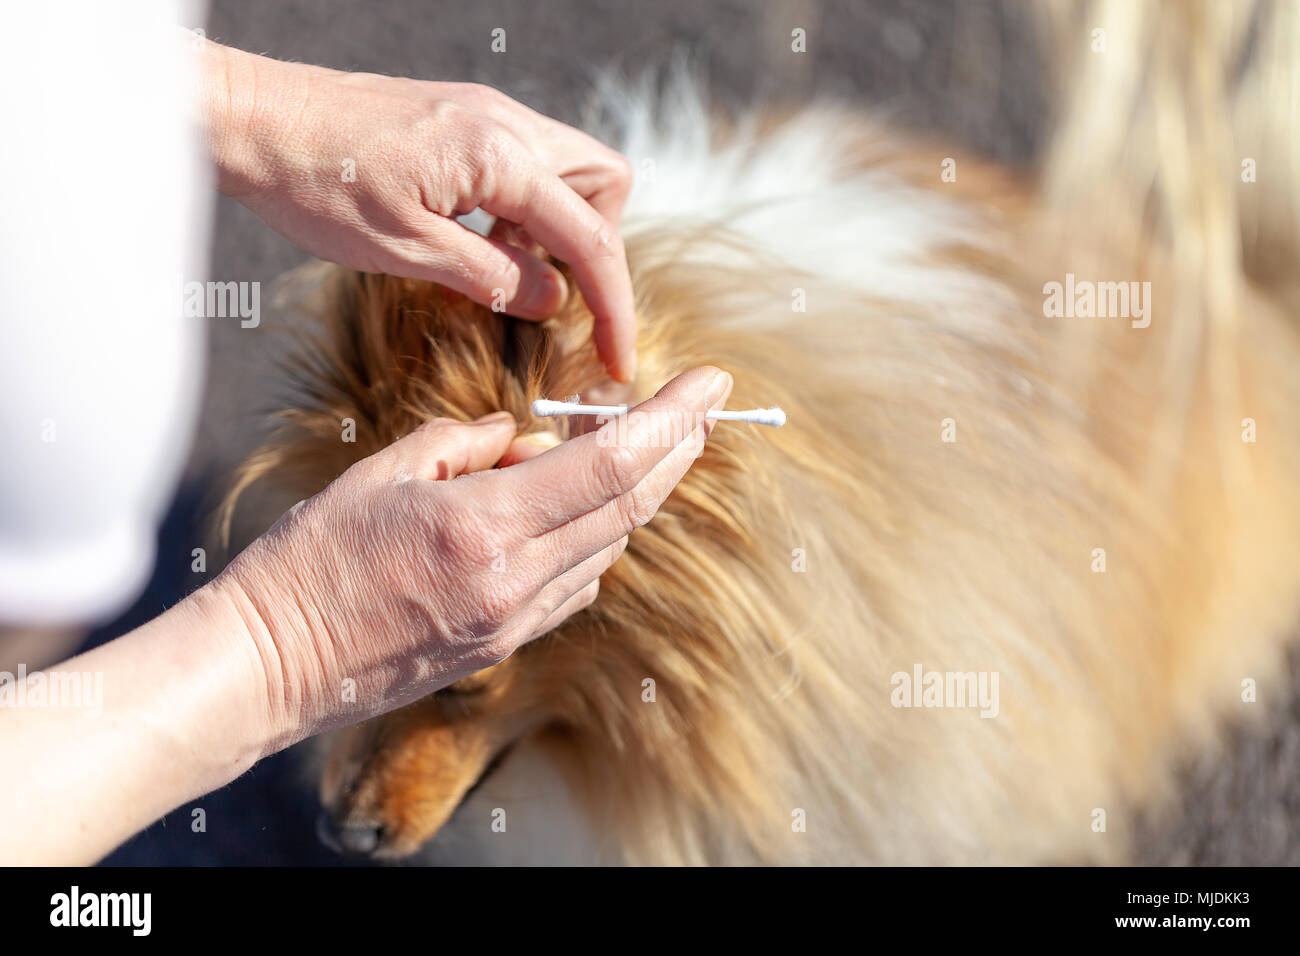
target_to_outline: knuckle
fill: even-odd
[[[492,666],[501,663],[513,654],[516,649],[516,643],[512,636],[498,632],[481,643],[477,648],[474,661],[484,666]]]
[[[596,460],[594,468],[597,487],[604,493],[611,496],[623,494],[635,486],[639,475],[639,455],[637,449],[627,444],[622,443],[610,445],[601,449],[601,453]]]
[[[508,190],[518,191],[528,184],[519,182],[521,148],[514,136],[504,125],[482,116],[474,118],[475,127],[469,135],[462,161],[466,169],[467,190],[479,203],[496,197]]]
[[[585,586],[580,593],[577,600],[575,610],[579,610],[584,609],[592,605],[598,597],[600,590],[600,579],[597,578]]]
[[[425,113],[425,119],[431,128],[431,134],[435,136],[445,134],[445,129],[447,125],[457,122],[464,116],[465,112],[462,107],[449,100],[439,99],[429,104]]]
[[[625,493],[621,499],[623,503],[622,512],[625,524],[630,529],[642,527],[649,523],[658,510],[659,501],[644,481]]]
[[[497,105],[505,103],[514,103],[511,99],[499,90],[487,83],[472,82],[465,85],[468,96],[471,101],[487,106]]]
[[[360,488],[369,486],[377,480],[391,458],[387,449],[356,462],[351,465],[337,478],[333,484],[341,488]]]
[[[492,289],[501,291],[509,302],[514,303],[523,285],[524,279],[523,270],[519,264],[510,260],[506,260],[490,279]]]
[[[502,582],[491,581],[484,586],[479,596],[479,610],[482,619],[480,623],[481,628],[488,633],[498,633],[515,615],[522,603],[523,589],[513,581],[508,579]]]
[[[625,258],[625,250],[623,241],[620,235],[609,222],[602,219],[592,230],[587,258],[592,259]]]
[[[613,153],[610,160],[610,182],[622,192],[626,193],[632,186],[634,179],[634,170],[630,161],[620,153]]]
[[[434,439],[445,437],[450,432],[462,427],[463,423],[450,418],[442,417],[437,417],[425,421],[418,426],[417,431],[423,436]]]
[[[460,509],[441,501],[428,502],[426,493],[417,505],[425,530],[431,555],[452,574],[458,576],[477,575],[489,570],[496,550],[480,529],[474,529]]]
[[[455,144],[463,137],[469,113],[458,104],[445,100],[436,100],[425,105],[411,121],[412,129],[401,139],[402,158],[415,162],[423,159],[427,160],[430,154],[438,158],[437,166],[445,166],[454,154]]]
[[[483,119],[476,135],[476,147],[478,151],[480,166],[491,169],[502,169],[511,168],[518,156],[518,143],[512,133],[503,125],[493,120]]]

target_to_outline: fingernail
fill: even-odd
[[[706,398],[707,404],[712,408],[725,401],[732,389],[734,383],[731,375],[723,370],[712,381],[709,386]]]
[[[563,304],[564,290],[556,276],[548,271],[532,277],[518,297],[519,309],[530,313],[552,315]]]
[[[479,418],[475,420],[474,424],[479,425],[495,424],[503,422],[507,420],[514,421],[514,417],[509,411],[498,411]]]

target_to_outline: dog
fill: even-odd
[[[1132,19],[1102,60],[1087,61],[1088,8],[1061,11],[1050,36],[1076,38],[1062,50],[1058,124],[1041,169],[1027,175],[901,133],[852,108],[819,106],[719,120],[689,76],[654,91],[601,91],[618,128],[596,128],[628,155],[638,176],[622,225],[637,300],[639,371],[627,400],[639,402],[685,368],[713,363],[734,375],[733,407],[783,406],[790,422],[780,430],[722,423],[677,489],[604,577],[596,603],[506,660],[408,707],[334,734],[321,779],[325,838],[380,858],[475,862],[678,864],[990,864],[1134,862],[1133,814],[1170,800],[1179,759],[1212,751],[1221,726],[1251,720],[1258,697],[1286,692],[1278,675],[1300,611],[1298,302],[1286,257],[1295,250],[1296,182],[1251,191],[1225,141],[1285,162],[1266,90],[1294,70],[1290,46],[1269,53],[1250,16],[1299,33],[1284,6],[1108,11]],[[240,468],[225,510],[255,524],[436,415],[467,420],[504,408],[530,433],[565,439],[565,423],[531,416],[532,400],[590,394],[608,385],[590,342],[591,316],[578,296],[543,325],[504,317],[433,284],[315,265],[289,278],[281,300],[314,317],[289,366],[295,390],[277,433]],[[1117,94],[1111,74],[1126,55],[1151,67]],[[339,440],[343,420],[356,422],[355,443]]]

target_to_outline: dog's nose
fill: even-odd
[[[376,824],[351,821],[340,823],[327,811],[322,811],[317,818],[317,835],[324,844],[339,853],[357,856],[369,856],[379,848],[383,835],[383,826]]]

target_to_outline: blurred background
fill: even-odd
[[[1032,167],[1048,117],[1042,66],[1033,25],[1020,6],[978,0],[711,0],[660,0],[653,4],[599,0],[423,0],[215,0],[202,27],[212,41],[279,58],[350,70],[491,84],[547,115],[579,126],[591,99],[593,73],[608,69],[634,77],[685,53],[705,76],[718,107],[733,111],[749,103],[801,104],[827,96],[885,115],[899,125],[1018,166]],[[227,470],[264,433],[263,413],[273,405],[277,340],[285,329],[267,301],[274,278],[308,258],[236,202],[219,198],[209,279],[263,283],[262,320],[258,328],[242,328],[238,319],[211,319],[209,368],[201,423],[182,486],[160,533],[159,562],[148,591],[128,614],[92,635],[92,644],[108,640],[157,615],[221,569],[204,524]],[[1300,864],[1300,843],[1291,824],[1300,814],[1300,697],[1295,692],[1263,730],[1232,733],[1223,758],[1185,770],[1186,805],[1144,825],[1142,856],[1169,863]],[[315,775],[292,753],[269,759],[230,786],[170,815],[112,854],[106,865],[342,864],[314,838]],[[191,550],[202,545],[213,555],[207,574],[191,572]],[[791,30],[806,29],[808,54],[791,55]],[[206,810],[206,833],[191,832],[192,808]],[[490,51],[492,30],[507,31],[506,53]]]

